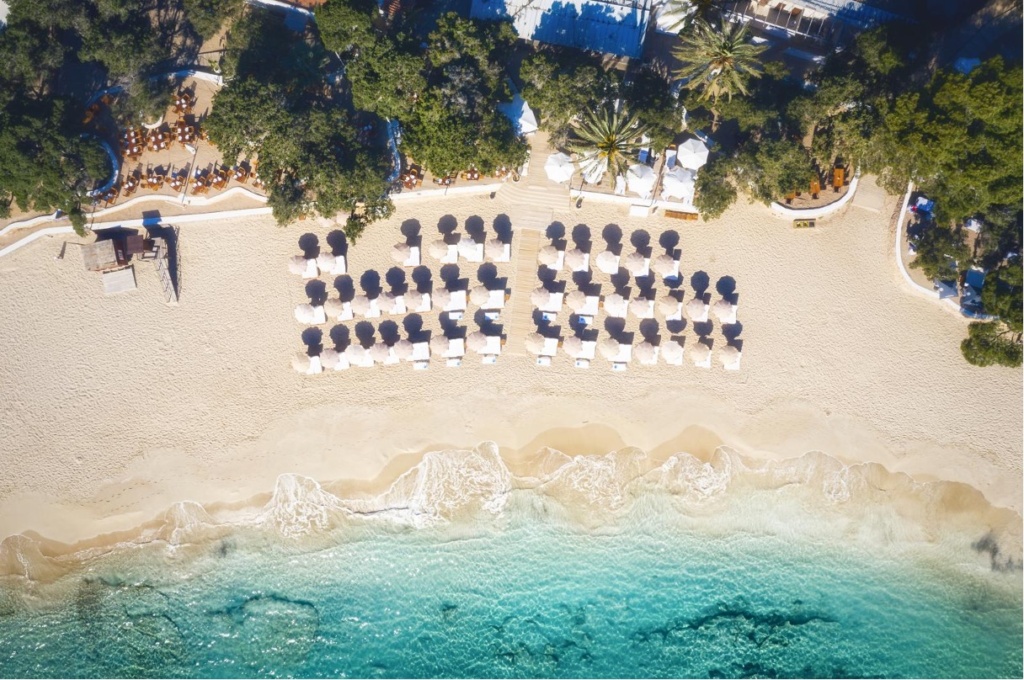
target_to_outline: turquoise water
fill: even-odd
[[[174,549],[159,543],[127,548],[92,560],[26,599],[0,588],[0,676],[171,677],[399,677],[467,676],[484,677],[1021,677],[1022,641],[1020,574],[948,567],[927,553],[875,552],[747,532],[715,534],[681,530],[678,524],[640,513],[606,533],[579,530],[534,511],[502,520],[411,529],[379,522],[348,521],[310,541],[285,540],[262,529],[240,528],[202,546]]]

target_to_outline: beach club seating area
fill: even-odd
[[[602,244],[595,245],[589,226],[577,225],[568,236],[563,225],[557,223],[548,228],[544,245],[539,248],[536,286],[531,293],[535,329],[525,337],[525,347],[539,367],[551,366],[562,355],[578,369],[588,369],[599,359],[616,372],[627,371],[631,366],[684,365],[687,359],[696,367],[711,368],[713,354],[726,370],[739,370],[742,353],[741,326],[737,317],[738,302],[735,281],[726,275],[718,279],[712,292],[710,275],[700,270],[687,277],[680,271],[679,235],[673,231],[663,232],[655,246],[646,231],[636,230],[624,244],[621,228],[609,224],[601,233]]]
[[[511,227],[503,223],[488,231],[480,218],[470,218],[461,231],[455,218],[448,216],[437,226],[437,232],[425,236],[419,223],[412,219],[403,224],[400,237],[382,261],[380,253],[356,253],[369,266],[353,269],[343,232],[333,231],[322,246],[314,233],[299,239],[302,252],[288,262],[289,270],[304,282],[307,301],[294,307],[295,320],[306,327],[301,334],[306,349],[293,356],[293,368],[300,373],[315,374],[330,371],[410,364],[415,371],[435,367],[458,368],[465,360],[495,365],[506,345],[502,316],[510,298],[506,268],[511,267]]]

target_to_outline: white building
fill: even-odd
[[[519,38],[581,49],[587,51],[631,57],[640,57],[651,17],[654,0],[472,0],[471,17],[481,19],[500,20],[511,19]]]
[[[739,0],[730,4],[728,14],[733,18],[757,23],[768,32],[793,36],[802,36],[833,43],[878,24],[899,20],[911,21],[909,3],[905,0]]]

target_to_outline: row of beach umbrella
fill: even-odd
[[[665,363],[672,365],[682,365],[684,353],[683,345],[673,339],[657,345],[645,340],[634,347],[620,342],[613,337],[608,337],[600,341],[586,341],[578,336],[571,336],[560,341],[555,338],[546,337],[537,332],[528,335],[525,342],[527,351],[537,356],[552,356],[559,347],[569,358],[588,361],[593,358],[595,349],[607,360],[614,363],[628,363],[634,356],[641,365],[656,365],[659,355]],[[689,349],[690,358],[694,365],[700,367],[710,367],[711,347],[701,342],[696,342]],[[738,370],[741,357],[741,351],[733,345],[727,345],[717,352],[720,361],[728,370]]]
[[[678,261],[669,254],[662,254],[652,259],[646,258],[637,250],[623,258],[608,249],[598,254],[594,261],[595,267],[603,273],[610,275],[617,274],[620,268],[626,269],[633,276],[646,276],[651,269],[665,278],[677,277],[679,273]],[[589,254],[578,248],[573,248],[566,251],[559,251],[554,245],[548,244],[538,250],[538,262],[546,267],[557,268],[561,260],[572,271],[582,271],[588,268]]]
[[[662,182],[663,194],[673,195],[669,191],[677,191],[680,184],[688,184],[692,188],[696,172],[707,163],[709,156],[709,148],[700,139],[689,139],[680,146],[671,157],[672,161],[663,176]],[[652,167],[643,163],[638,163],[628,167],[626,179],[630,190],[644,197],[650,197],[657,182],[657,176]],[[559,152],[550,155],[545,162],[544,170],[550,181],[557,183],[568,183],[577,171],[572,158],[567,154]],[[580,157],[580,170],[587,182],[599,182],[608,165],[594,163],[591,157]]]

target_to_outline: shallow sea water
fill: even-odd
[[[805,482],[796,484],[795,467],[774,471],[769,485],[762,469],[744,472],[762,489],[740,488],[739,459],[703,465],[681,459],[654,470],[654,487],[611,481],[633,458],[610,459],[582,475],[576,460],[539,487],[517,489],[495,455],[485,450],[432,459],[385,495],[389,507],[422,518],[438,507],[464,509],[445,520],[410,522],[350,507],[311,480],[283,479],[272,502],[249,522],[215,522],[203,511],[182,506],[169,514],[175,531],[83,558],[46,585],[11,576],[0,581],[0,677],[1022,677],[1022,594],[1019,564],[996,569],[968,545],[917,540],[920,531],[892,519],[894,511],[877,503],[858,503],[860,515],[851,515],[854,500],[879,491],[856,479],[837,489],[828,461],[801,462]],[[617,508],[613,516],[551,499],[573,500],[569,487]],[[688,468],[686,484],[666,485],[664,471]],[[433,481],[458,481],[458,504]],[[731,471],[709,484],[714,467]],[[862,527],[884,527],[878,539]]]
[[[8,612],[0,625],[0,674],[7,676],[125,676],[568,677],[1021,677],[1021,599],[990,573],[967,577],[911,563],[895,563],[849,552],[749,535],[715,538],[660,532],[657,527],[603,535],[585,534],[554,526],[526,523],[457,539],[445,531],[353,531],[344,544],[305,553],[227,538],[187,565],[163,562],[145,553],[93,566],[63,603],[36,611]]]

